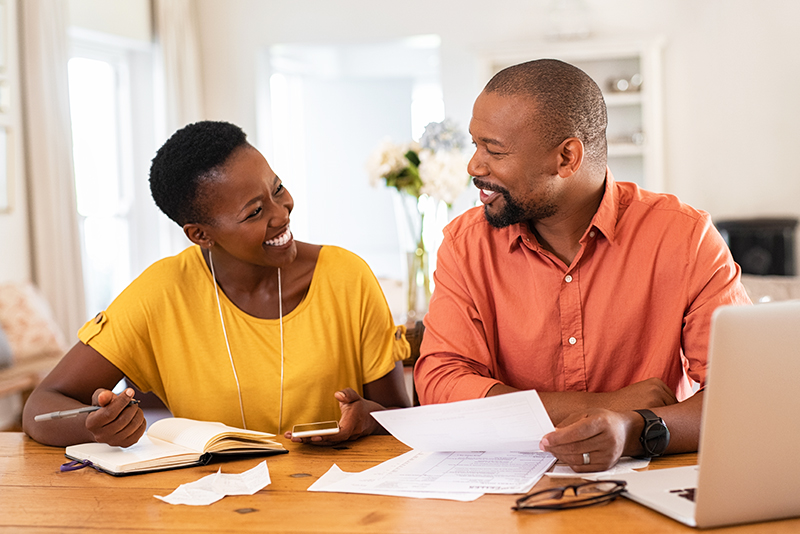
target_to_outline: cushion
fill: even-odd
[[[6,283],[0,285],[0,326],[4,331],[11,349],[12,354],[15,361],[20,361],[43,354],[62,353],[67,349],[64,336],[55,322],[47,302],[40,292],[31,283]]]

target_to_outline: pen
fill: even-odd
[[[85,407],[63,411],[59,411],[38,415],[33,418],[37,422],[42,421],[60,419],[73,417],[83,413],[87,413],[95,411],[101,408],[100,406],[87,406]],[[140,403],[140,401],[136,399],[132,399],[128,404],[128,406],[133,406]]]

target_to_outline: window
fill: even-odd
[[[403,211],[395,208],[396,195],[386,187],[371,187],[364,167],[368,156],[385,137],[400,143],[420,138],[427,123],[445,119],[439,64],[439,36],[429,35],[376,43],[354,44],[278,44],[265,51],[260,79],[259,146],[296,201],[292,217],[292,231],[298,239],[341,246],[361,256],[379,278],[405,280],[407,267],[406,248],[417,243],[408,233]],[[431,216],[425,225],[442,222]]]
[[[72,122],[73,148],[77,201],[81,236],[87,308],[90,314],[105,308],[130,280],[130,238],[128,217],[131,203],[130,178],[125,172],[128,147],[122,145],[123,110],[120,84],[124,65],[106,60],[74,57],[69,62],[70,105]]]
[[[88,318],[104,309],[143,269],[158,257],[158,232],[150,230],[158,224],[153,214],[155,207],[149,195],[147,176],[149,161],[154,152],[152,76],[149,50],[130,50],[120,46],[94,42],[77,42],[73,38],[73,48],[68,68],[76,195],[82,247],[83,270]]]

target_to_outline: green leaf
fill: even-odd
[[[419,156],[415,151],[411,150],[409,150],[405,155],[406,159],[408,159],[414,167],[418,167],[420,164],[420,160]]]

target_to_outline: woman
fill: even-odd
[[[294,241],[288,222],[294,201],[262,155],[247,142],[243,130],[229,123],[205,121],[187,126],[174,134],[159,150],[151,165],[150,182],[153,199],[163,212],[181,226],[194,246],[152,265],[78,333],[79,341],[31,395],[23,412],[23,428],[28,435],[43,443],[62,446],[93,441],[128,447],[142,437],[146,424],[141,409],[131,404],[132,388],[117,395],[109,390],[125,376],[144,391],[154,391],[177,417],[218,421],[231,425],[276,433],[288,432],[294,424],[339,418],[339,434],[302,440],[327,445],[379,431],[370,411],[408,406],[400,360],[408,356],[409,345],[395,325],[374,275],[360,258],[338,247],[313,245]],[[101,406],[99,410],[70,419],[34,422],[36,414],[79,407],[85,404]]]

